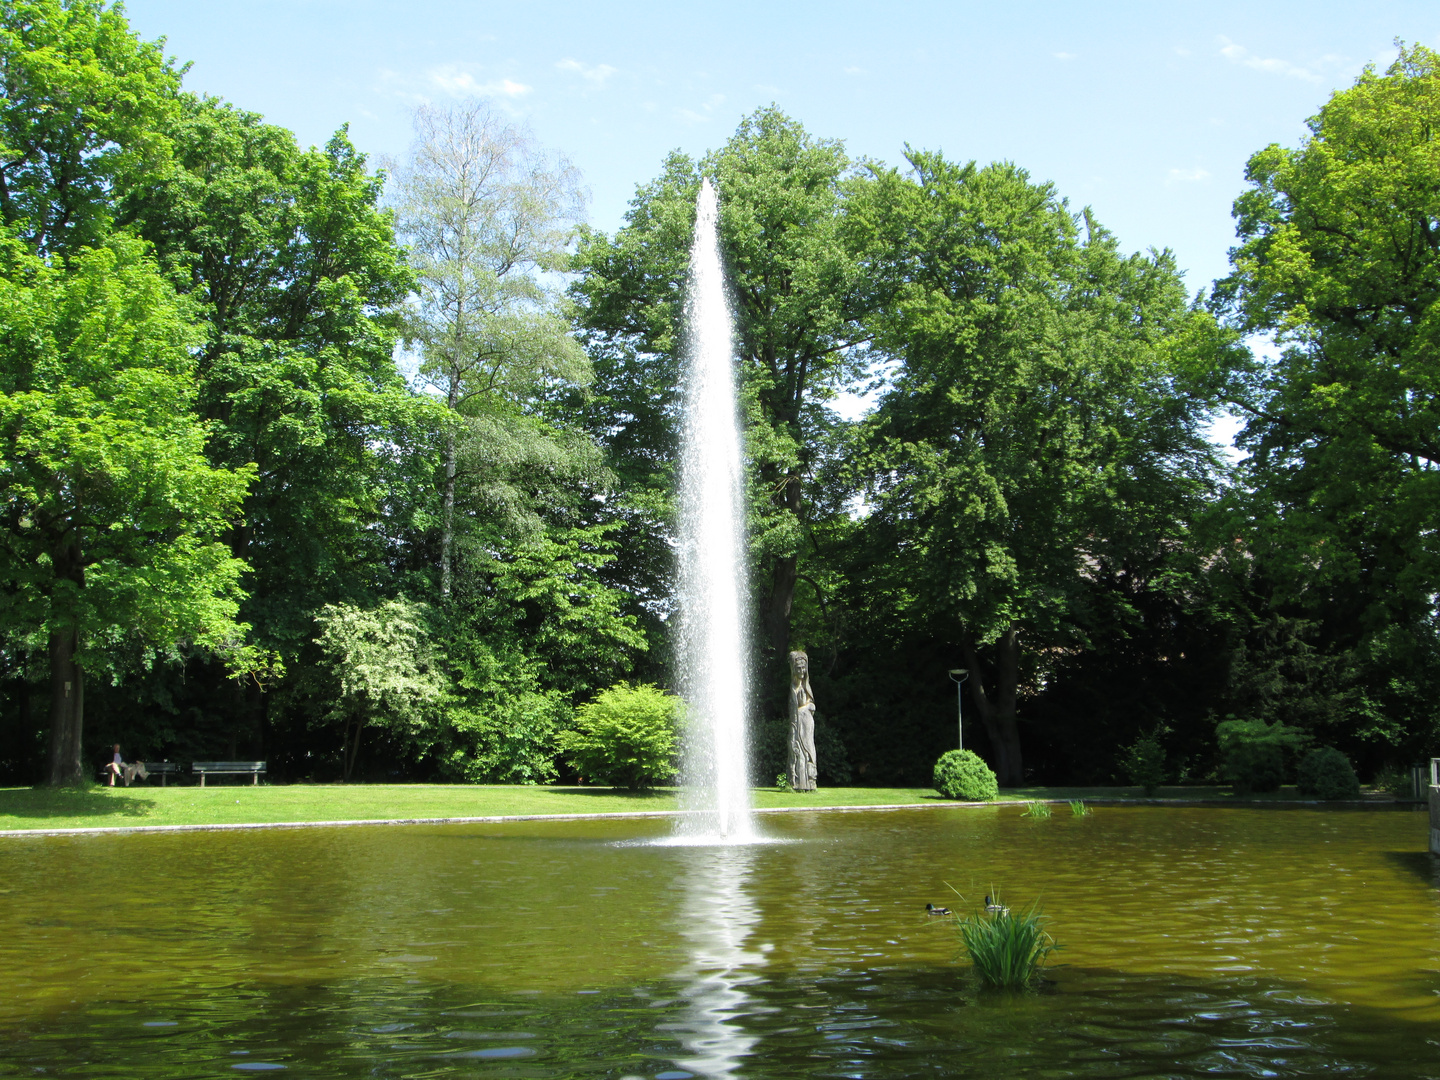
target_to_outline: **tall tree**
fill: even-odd
[[[485,101],[473,100],[445,109],[422,107],[415,114],[415,142],[407,162],[397,170],[395,202],[417,280],[416,303],[405,326],[408,343],[419,351],[419,374],[442,394],[447,408],[464,422],[446,428],[441,481],[439,589],[442,602],[451,596],[454,576],[457,487],[463,484],[475,500],[513,518],[525,516],[524,496],[507,483],[510,466],[542,461],[550,470],[584,473],[598,463],[586,440],[567,437],[534,420],[534,405],[547,383],[584,384],[590,375],[584,355],[571,334],[552,275],[564,268],[583,202],[578,173],[567,161],[538,147],[529,135],[505,121]]]
[[[1017,706],[1028,676],[1037,683],[1045,650],[1081,647],[1102,603],[1112,604],[1109,631],[1122,631],[1123,597],[1102,598],[1101,582],[1128,574],[1134,559],[1180,541],[1213,462],[1199,426],[1206,413],[1203,401],[1184,393],[1182,355],[1216,338],[1209,317],[1191,312],[1169,254],[1123,257],[1109,234],[1014,165],[957,164],[933,153],[911,152],[912,175],[880,170],[851,214],[884,301],[871,320],[878,338],[901,365],[870,426],[875,454],[869,463],[874,507],[865,530],[879,553],[872,571],[907,621],[920,620],[954,645],[970,672],[969,692],[989,737],[1001,783],[1020,784],[1024,776]]]
[[[720,196],[720,237],[735,300],[751,477],[751,537],[762,566],[761,624],[772,656],[781,658],[789,648],[793,599],[813,527],[822,445],[836,422],[826,403],[862,371],[864,297],[859,264],[842,228],[849,161],[840,142],[813,138],[799,124],[771,106],[746,117],[728,143],[699,162],[672,153],[660,178],[638,190],[624,227],[613,237],[587,232],[575,262],[582,275],[574,291],[591,346],[615,372],[616,383],[599,388],[610,408],[596,417],[609,444],[632,454],[626,437],[645,426],[656,442],[674,423],[673,400],[654,389],[678,383],[678,347],[688,249],[701,177],[712,177]]]
[[[11,238],[0,243],[0,509],[5,517],[0,549],[0,622],[45,640],[51,677],[51,784],[79,784],[86,779],[82,753],[85,675],[149,651],[193,646],[227,655],[232,667],[245,667],[253,658],[244,645],[245,626],[236,622],[241,565],[217,539],[237,514],[251,471],[212,468],[203,455],[207,429],[193,414],[195,334],[190,313],[138,241],[118,238],[103,246],[41,260]]]
[[[1256,364],[1230,388],[1230,400],[1246,417],[1248,499],[1243,532],[1290,615],[1322,620],[1325,651],[1344,654],[1354,677],[1348,723],[1365,739],[1383,747],[1402,737],[1403,729],[1423,730],[1432,741],[1440,723],[1431,688],[1439,677],[1440,633],[1434,598],[1440,587],[1440,193],[1440,55],[1422,46],[1405,47],[1384,74],[1368,67],[1352,87],[1335,94],[1309,123],[1310,133],[1298,148],[1266,147],[1246,167],[1251,187],[1234,204],[1241,244],[1232,252],[1233,273],[1217,285],[1214,305],[1240,331],[1270,335],[1280,348],[1275,360]]]
[[[389,214],[378,206],[383,183],[340,130],[323,149],[300,150],[290,132],[217,100],[184,95],[167,126],[177,166],[154,183],[128,192],[120,207],[121,218],[152,243],[205,318],[205,338],[199,354],[199,412],[213,424],[209,452],[217,465],[256,465],[256,480],[230,544],[254,569],[246,611],[265,643],[290,658],[313,635],[313,614],[326,602],[365,599],[382,575],[386,536],[375,527],[393,470],[393,450],[414,441],[413,429],[426,426],[424,403],[410,395],[393,361],[400,306],[411,284]]]

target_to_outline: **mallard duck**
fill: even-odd
[[[991,895],[986,895],[985,900],[985,909],[987,913],[1009,915],[1009,908],[992,899]]]
[[[931,916],[949,916],[953,912],[947,907],[937,906],[932,903],[927,903],[926,908],[927,914]]]

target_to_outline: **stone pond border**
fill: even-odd
[[[192,832],[409,825],[500,824],[509,822],[650,819],[683,816],[694,811],[660,810],[549,814],[390,818],[244,823],[220,823],[15,829],[0,830],[0,839],[35,837],[92,836]],[[1424,804],[1370,800],[1323,801],[1319,800],[1261,800],[1104,798],[1084,798],[1085,804],[1098,807],[1144,806],[1293,809],[1308,808],[1409,810],[1424,809]],[[1022,807],[1036,801],[1064,807],[1073,800],[1059,798],[976,802],[937,800],[919,803],[811,807],[803,806],[756,808],[755,814],[891,811],[943,808]]]

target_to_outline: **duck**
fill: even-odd
[[[987,913],[1005,915],[1009,915],[1009,908],[995,900],[990,895],[986,895],[985,900],[985,909]]]
[[[934,916],[948,916],[953,913],[949,907],[937,906],[932,903],[927,903],[926,906],[927,915]]]

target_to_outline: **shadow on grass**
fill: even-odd
[[[642,801],[646,801],[674,797],[677,793],[675,789],[647,789],[635,791],[623,788],[588,787],[570,787],[540,788],[539,790],[558,795],[595,796],[616,797]]]
[[[83,788],[32,788],[0,790],[0,815],[36,819],[103,817],[141,818],[150,815],[157,808],[154,800],[99,786]]]

